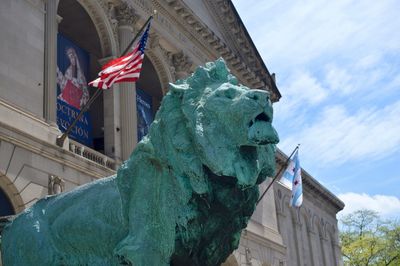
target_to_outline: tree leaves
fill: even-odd
[[[342,229],[340,235],[343,257],[345,265],[358,266],[358,265],[373,266],[383,265],[388,266],[400,265],[400,225],[399,221],[393,220],[384,221],[379,218],[378,213],[370,210],[358,210],[351,214],[344,216],[341,220],[341,225]]]

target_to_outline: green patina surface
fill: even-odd
[[[273,176],[275,165],[275,145],[279,139],[272,125],[272,107],[267,92],[252,90],[237,84],[236,78],[230,74],[223,60],[219,59],[198,68],[189,78],[170,85],[170,91],[165,97],[147,136],[140,142],[129,159],[121,166],[116,175],[87,184],[69,192],[44,198],[22,213],[6,226],[2,236],[3,265],[133,265],[137,266],[184,265],[220,265],[238,245],[240,236],[254,210],[259,195],[258,186],[268,176]]]

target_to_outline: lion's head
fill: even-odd
[[[170,85],[170,91],[164,98],[163,102],[150,131],[149,137],[155,146],[164,147],[163,156],[176,171],[190,177],[192,187],[198,193],[205,193],[207,189],[207,181],[204,175],[204,167],[219,176],[231,177],[241,187],[248,187],[262,182],[266,177],[273,175],[275,163],[275,145],[279,140],[276,132],[271,124],[273,115],[272,107],[268,92],[259,90],[251,90],[243,85],[239,85],[235,77],[231,75],[223,60],[220,59],[214,62],[208,63],[203,67],[199,67],[189,78]]]

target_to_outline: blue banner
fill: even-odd
[[[137,110],[137,121],[138,141],[139,141],[146,135],[147,135],[150,125],[154,119],[153,115],[152,106],[152,97],[146,93],[142,90],[137,88],[136,90]]]
[[[70,40],[62,35],[58,33],[57,58],[57,123],[61,131],[65,132],[68,127],[77,116],[80,110],[88,101],[90,97],[87,82],[89,67],[89,54]],[[88,112],[85,112],[81,119],[77,123],[69,135],[69,137],[87,146],[92,147],[93,145],[93,138],[91,118]]]

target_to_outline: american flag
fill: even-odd
[[[99,77],[93,81],[89,82],[89,85],[95,87],[103,89],[109,89],[114,83],[125,82],[136,82],[139,78],[141,70],[144,57],[144,52],[148,38],[151,21],[149,21],[147,26],[145,30],[131,52],[119,58],[114,59],[104,65],[98,75]]]

